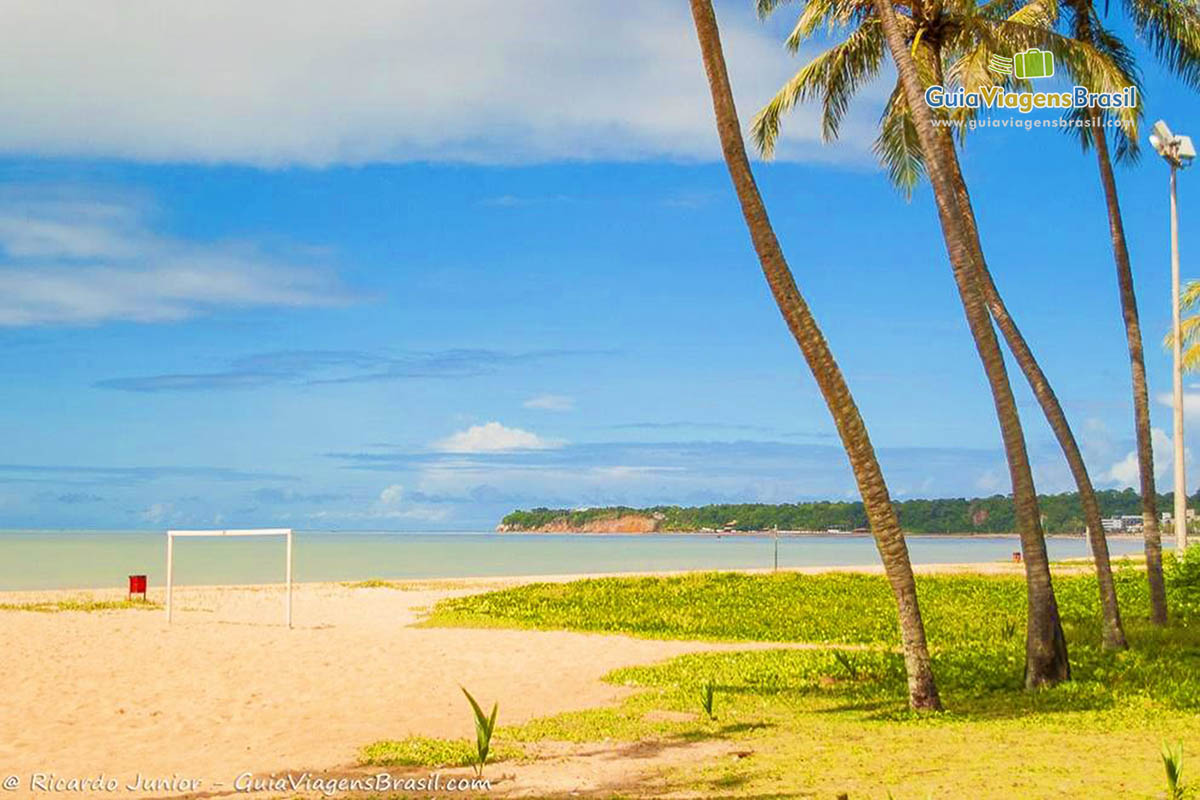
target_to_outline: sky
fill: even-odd
[[[825,405],[764,284],[721,158],[686,2],[457,2],[96,0],[47,4],[0,0],[6,43],[0,54],[0,404],[0,528],[143,529],[280,525],[303,530],[485,530],[512,508],[854,499],[854,482]],[[896,498],[991,495],[1009,490],[991,399],[957,297],[927,188],[907,202],[889,184],[870,152],[875,122],[894,79],[890,69],[853,103],[838,143],[821,143],[817,109],[806,105],[787,117],[777,159],[754,167],[789,262],[848,379]],[[1104,207],[1093,157],[1055,129],[988,128],[970,135],[963,161],[995,279],[1065,405],[1098,487],[1136,486],[1128,363]],[[1167,168],[1152,153],[1117,171],[1143,321],[1160,487],[1169,488],[1171,363],[1159,342],[1170,321]],[[763,23],[746,0],[716,4],[740,113],[745,122],[821,43],[792,55],[782,46],[794,7]],[[1200,103],[1139,47],[1149,120],[1165,117],[1176,131],[1200,133]],[[1071,491],[1070,475],[1019,373],[1013,374],[1040,492]],[[1184,276],[1200,278],[1200,173],[1179,177]],[[1189,452],[1200,447],[1200,378],[1188,380]]]

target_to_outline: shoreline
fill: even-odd
[[[295,557],[294,579],[316,584],[383,579],[392,581],[514,578],[584,574],[616,574],[740,569],[877,566],[880,560],[874,538],[868,534],[821,535],[703,534],[642,535],[596,533],[583,535],[538,534],[341,536],[336,534],[301,535]],[[126,575],[147,575],[151,587],[165,584],[165,535],[59,537],[52,534],[28,538],[0,536],[0,591],[115,588],[126,585]],[[220,545],[186,546],[178,553],[176,579],[180,585],[249,585],[283,579],[283,549],[274,542],[257,540]],[[1019,536],[1002,534],[965,536],[918,534],[906,537],[913,564],[1007,563],[1020,548]],[[1059,534],[1046,537],[1052,560],[1090,555],[1086,538]],[[1109,536],[1109,548],[1114,556],[1139,554],[1143,548],[1138,536]]]

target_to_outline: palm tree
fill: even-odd
[[[1095,564],[1101,601],[1103,644],[1110,649],[1124,649],[1126,644],[1099,507],[1082,455],[1064,412],[1048,380],[1003,301],[987,267],[965,180],[958,161],[951,126],[937,126],[934,131],[958,198],[968,243],[980,272],[980,286],[990,312],[1033,391],[1059,443],[1078,488]],[[950,0],[931,9],[917,5],[908,17],[899,17],[919,67],[933,83],[945,84],[943,65],[949,52],[966,51],[952,70],[969,91],[996,79],[988,67],[987,45],[1005,44],[1010,52],[1045,43],[1047,30],[1054,23],[1056,7],[1047,0],[1034,0],[1016,9],[1006,0],[978,7],[975,3]],[[817,56],[791,79],[754,120],[753,131],[761,152],[769,156],[779,132],[782,113],[801,100],[818,95],[823,101],[823,134],[827,140],[836,137],[839,122],[854,89],[876,75],[883,59],[884,43],[873,18],[864,16],[865,2],[809,3],[787,43],[793,51],[824,23],[863,20],[846,41]],[[901,85],[896,86],[884,112],[875,148],[898,187],[908,196],[922,173],[923,159]],[[1047,45],[1086,79],[1087,85],[1110,85],[1115,68],[1106,64],[1102,55],[1059,36]],[[771,0],[760,0],[759,11],[770,10]]]
[[[1165,626],[1168,615],[1162,559],[1161,533],[1159,523],[1148,395],[1140,322],[1130,259],[1125,237],[1116,184],[1104,128],[1097,126],[1090,136],[1095,148],[1105,200],[1130,364],[1143,525],[1143,540],[1149,590],[1151,622]],[[1101,122],[1102,114],[1094,110],[1090,116],[1093,122]],[[1136,144],[1136,135],[1124,140]]]
[[[1038,503],[1019,415],[983,294],[982,264],[976,260],[966,232],[966,214],[940,146],[930,110],[923,100],[924,86],[890,0],[874,0],[882,30],[896,68],[934,194],[951,264],[972,333],[993,394],[1010,472],[1018,528],[1025,558],[1028,608],[1026,646],[1025,684],[1030,689],[1070,679],[1070,668],[1065,639],[1053,589]]]
[[[934,679],[908,551],[887,487],[864,423],[843,376],[822,333],[799,290],[776,237],[752,173],[742,137],[711,0],[689,0],[710,88],[723,153],[747,226],[765,276],[784,319],[801,350],[829,408],[850,462],[891,588],[897,603],[911,706],[915,709],[940,710],[941,704]]]
[[[840,118],[866,70],[883,61],[876,42],[884,41],[901,78],[888,107],[903,102],[909,111],[907,120],[889,129],[885,124],[885,133],[901,140],[900,148],[923,163],[931,183],[950,263],[963,306],[993,396],[1009,469],[1018,529],[1024,554],[1028,604],[1025,683],[1030,688],[1057,683],[1070,677],[1070,664],[1052,583],[1036,493],[1021,423],[986,300],[986,268],[968,232],[967,219],[973,217],[969,197],[959,195],[952,170],[923,96],[925,87],[934,81],[930,59],[916,60],[912,54],[921,40],[919,22],[939,16],[941,3],[928,7],[919,3],[910,4],[911,17],[898,18],[890,0],[846,0],[814,0],[806,4],[792,37],[797,41],[816,30],[824,19],[855,27],[839,46],[845,50],[828,64],[830,73],[849,69],[851,76],[829,106]],[[770,12],[781,0],[758,0],[760,13]]]
[[[1094,144],[1104,194],[1130,362],[1143,520],[1144,542],[1151,603],[1151,620],[1157,624],[1166,624],[1167,614],[1154,469],[1148,396],[1139,316],[1129,255],[1105,128],[1100,125],[1111,117],[1109,112],[1093,108],[1088,115],[1092,125],[1078,129],[1084,150]],[[1122,6],[1135,33],[1162,64],[1193,88],[1200,88],[1200,8],[1191,0],[1123,0]],[[1125,44],[1102,24],[1101,15],[1093,0],[1064,0],[1073,38],[1120,57],[1129,54]],[[1116,160],[1136,159],[1138,150],[1136,124],[1115,128],[1117,139]],[[1110,5],[1104,0],[1104,16]]]

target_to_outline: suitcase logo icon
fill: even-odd
[[[991,56],[989,63],[989,70],[1002,74],[1011,74],[1020,79],[1048,78],[1054,76],[1054,57],[1051,52],[1034,48],[1015,54],[1011,59],[996,55]]]

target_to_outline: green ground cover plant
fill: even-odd
[[[892,602],[881,577],[848,574],[804,575],[703,574],[668,578],[611,578],[564,584],[538,584],[442,601],[426,624],[507,626],[617,632],[643,636],[780,642],[774,649],[694,653],[656,664],[616,670],[606,680],[637,690],[619,705],[563,714],[496,729],[498,743],[536,748],[540,742],[659,742],[664,748],[712,739],[728,741],[733,755],[673,770],[669,777],[671,788],[708,797],[748,797],[953,798],[1162,798],[1165,791],[1163,741],[1193,753],[1200,738],[1200,550],[1194,548],[1183,563],[1168,555],[1166,566],[1172,621],[1166,628],[1150,625],[1144,574],[1129,562],[1119,566],[1116,577],[1131,648],[1115,654],[1101,649],[1095,579],[1073,567],[1057,572],[1055,583],[1070,647],[1073,679],[1054,688],[1023,691],[1024,587],[1020,576],[932,575],[917,578],[946,714],[918,714],[908,710]],[[722,701],[718,719],[710,719],[697,702],[697,688],[709,685]],[[817,642],[825,647],[788,649],[787,642]]]
[[[415,736],[397,740],[386,740],[373,743],[363,748],[359,755],[359,763],[365,766],[418,766],[434,768],[474,767],[478,759],[475,741],[464,739],[444,739]],[[505,761],[524,757],[524,751],[515,745],[509,744],[492,748],[487,759],[491,762]]]
[[[441,626],[494,626],[614,632],[657,638],[707,639],[829,643],[892,647],[899,642],[894,603],[882,577],[851,573],[750,575],[738,573],[697,573],[663,578],[600,578],[568,583],[536,583],[493,592],[448,599],[438,603],[426,624]],[[1025,583],[1018,575],[922,575],[916,580],[929,642],[936,644],[1019,640],[1024,634]],[[1089,627],[1099,611],[1094,578],[1083,573],[1058,575],[1055,587],[1064,622]],[[1149,614],[1143,574],[1118,562],[1116,581],[1124,615],[1135,618]],[[1176,588],[1177,601],[1186,603],[1188,589]]]
[[[29,611],[45,613],[72,612],[93,612],[137,609],[142,610],[159,610],[164,607],[158,602],[142,600],[100,600],[84,597],[66,599],[12,603],[0,603],[0,611]]]

